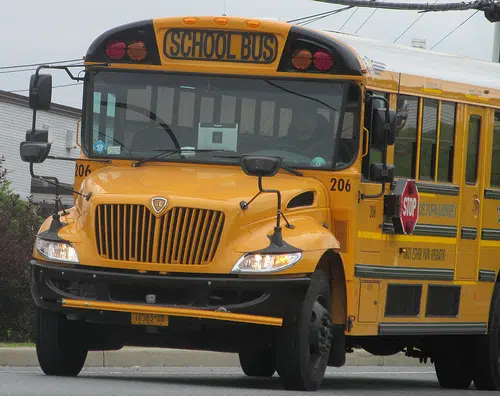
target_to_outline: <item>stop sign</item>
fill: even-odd
[[[395,212],[393,218],[392,216],[393,223],[396,233],[408,234],[412,234],[418,221],[419,203],[419,194],[415,180],[399,179],[396,185],[393,195],[396,199]]]

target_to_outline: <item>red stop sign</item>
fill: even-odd
[[[395,194],[400,193],[399,204],[398,210],[399,214],[398,218],[401,225],[400,231],[404,234],[411,234],[413,231],[418,221],[419,203],[419,195],[415,180],[398,180],[395,190]]]

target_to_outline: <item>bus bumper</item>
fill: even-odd
[[[131,319],[138,314],[147,318],[179,317],[217,320],[273,326],[282,326],[285,320],[293,320],[309,286],[310,278],[306,277],[272,278],[245,278],[225,275],[219,276],[184,274],[159,275],[155,274],[141,274],[134,271],[129,271],[80,265],[64,266],[32,260],[31,265],[31,292],[35,302],[39,307],[62,312],[84,321],[123,324],[138,324]]]

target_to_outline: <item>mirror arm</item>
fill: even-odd
[[[384,196],[385,188],[385,182],[382,182],[381,185],[381,189],[380,193],[372,195],[366,194],[359,192],[359,195],[358,202],[365,199],[375,199],[381,197],[383,194]]]

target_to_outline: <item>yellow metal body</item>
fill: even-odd
[[[484,198],[484,189],[489,187],[494,109],[500,106],[500,93],[491,90],[488,103],[469,94],[471,86],[385,71],[373,77],[300,73],[300,79],[353,80],[364,89],[387,93],[392,108],[396,109],[397,93],[457,102],[453,181],[441,184],[458,187],[458,195],[433,193],[430,188],[420,193],[419,223],[431,226],[450,226],[458,230],[454,236],[398,235],[383,233],[384,198],[359,200],[359,194],[377,194],[380,190],[380,184],[362,180],[361,169],[367,143],[360,139],[358,159],[347,169],[340,171],[306,170],[302,178],[283,172],[264,180],[264,188],[279,189],[283,196],[283,208],[294,195],[304,191],[313,191],[316,198],[312,207],[284,211],[289,221],[296,226],[292,229],[283,228],[284,240],[305,252],[303,258],[295,265],[284,271],[258,277],[285,277],[312,273],[327,250],[338,252],[346,278],[332,280],[334,296],[342,282],[346,291],[346,307],[334,307],[343,311],[347,334],[354,336],[372,336],[380,334],[380,323],[415,325],[438,324],[487,323],[494,282],[484,282],[479,279],[480,270],[490,270],[498,274],[500,241],[481,239],[481,228],[498,229],[498,201]],[[275,223],[276,197],[270,194],[260,196],[245,212],[240,209],[238,202],[249,199],[257,192],[257,180],[244,174],[238,166],[150,162],[139,168],[132,168],[127,160],[113,160],[111,164],[90,161],[82,154],[75,165],[88,170],[88,175],[75,176],[75,190],[95,193],[90,201],[75,196],[75,206],[61,220],[68,224],[59,233],[60,237],[73,243],[81,262],[91,266],[167,273],[180,272],[196,274],[228,274],[243,253],[266,248]],[[225,222],[218,250],[211,262],[198,264],[165,263],[149,263],[112,259],[99,254],[95,234],[97,205],[142,205],[156,195],[169,198],[169,207],[207,208],[223,212]],[[248,64],[170,59],[160,50],[161,65],[110,64],[109,68],[262,77],[297,78],[295,74],[275,71],[291,25],[263,20],[251,25],[243,18],[229,18],[226,25],[217,25],[213,18],[201,17],[188,20],[189,26],[182,18],[154,19],[154,27],[159,49],[172,46],[172,41],[164,43],[165,32],[173,28],[203,28],[271,32],[278,38],[276,60],[268,64]],[[183,310],[65,300],[64,306],[92,309],[193,316],[281,326],[281,319],[191,310]],[[420,314],[412,316],[386,316],[386,305],[389,285],[421,285]],[[461,286],[458,315],[451,317],[428,316],[424,313],[430,285]],[[466,158],[468,114],[476,114],[483,118],[481,133],[477,184],[465,184],[463,175]],[[449,280],[416,275],[405,279],[398,271],[396,276],[376,276],[401,267],[452,274]],[[476,228],[479,236],[475,240],[461,238],[462,227]],[[372,275],[357,276],[356,266],[371,267]],[[350,189],[341,191],[333,186],[340,180],[349,181]],[[388,164],[394,163],[394,145],[388,148]],[[162,190],[157,182],[163,179],[169,179],[168,189]],[[241,46],[240,37],[234,35],[233,48]],[[426,88],[433,83],[441,88],[437,92]],[[39,231],[47,230],[50,222],[49,218]],[[435,180],[421,180],[428,185],[437,184]],[[111,236],[123,241],[127,234]],[[124,221],[127,213],[114,221]],[[34,249],[36,259],[44,260]],[[386,185],[385,193],[390,194],[390,186]],[[361,122],[360,137],[365,133]],[[144,230],[150,234],[159,230]]]

